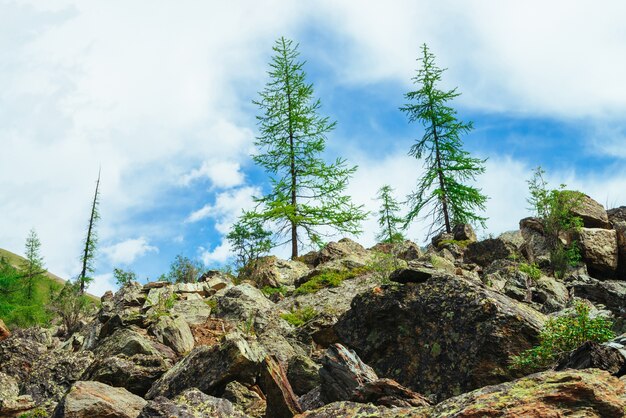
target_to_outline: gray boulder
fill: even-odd
[[[218,398],[205,394],[197,389],[193,388],[187,390],[171,401],[163,397],[159,397],[149,402],[145,406],[138,418],[194,418],[201,417],[224,418],[246,418],[246,415],[234,408],[231,402],[225,399]]]
[[[172,318],[168,316],[162,316],[150,329],[150,331],[160,343],[162,343],[169,347],[179,354],[185,354],[192,350],[195,344],[191,330],[187,322],[180,317]]]
[[[583,258],[589,270],[592,275],[598,275],[600,278],[613,276],[618,267],[618,247],[616,231],[612,230],[596,228],[581,228],[579,232],[579,241]]]
[[[99,382],[89,381],[79,381],[74,384],[69,391],[57,406],[52,416],[54,418],[91,418],[96,417],[119,418],[137,418],[147,401],[129,392],[125,389],[112,387]]]
[[[586,195],[580,193],[580,198],[576,206],[571,211],[572,214],[581,218],[583,222],[584,227],[589,228],[593,228],[610,229],[611,227],[607,213],[605,209],[602,205]]]

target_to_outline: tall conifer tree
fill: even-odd
[[[81,258],[82,269],[78,279],[80,291],[80,294],[84,294],[86,288],[93,279],[90,275],[95,271],[94,264],[97,246],[98,238],[96,227],[97,222],[100,218],[98,209],[99,203],[100,170],[99,172],[94,195],[91,207],[91,212],[87,230],[87,234],[84,242],[84,246]]]
[[[34,295],[36,282],[45,272],[43,257],[40,253],[41,243],[34,229],[31,229],[26,239],[25,248],[25,258],[22,262],[21,269],[22,278],[24,283],[24,287],[27,299],[31,302]]]
[[[254,161],[269,173],[272,189],[268,194],[257,200],[260,205],[255,213],[262,220],[276,224],[278,235],[288,237],[286,242],[291,242],[292,258],[298,256],[298,246],[302,239],[302,231],[313,243],[320,243],[327,226],[344,233],[360,233],[360,223],[365,217],[362,207],[352,203],[350,197],[344,194],[349,179],[357,167],[348,167],[345,160],[340,158],[329,164],[322,159],[326,144],[327,134],[335,128],[336,123],[318,113],[322,104],[313,95],[313,84],[307,83],[303,62],[299,60],[298,46],[290,40],[280,37],[273,47],[275,54],[270,63],[269,80],[256,103],[262,114],[257,117],[260,133],[256,143],[260,153],[253,156]]]
[[[410,102],[399,109],[407,114],[410,122],[420,122],[425,129],[424,135],[411,148],[408,154],[419,159],[424,158],[425,171],[417,186],[417,190],[408,196],[410,209],[405,222],[408,224],[421,214],[425,208],[430,208],[425,217],[431,216],[429,235],[444,231],[450,233],[455,225],[470,223],[484,225],[486,218],[479,215],[478,211],[484,210],[487,197],[477,188],[468,184],[485,171],[484,164],[486,160],[471,157],[463,148],[461,136],[473,130],[472,122],[466,123],[457,119],[457,113],[450,105],[450,101],[460,95],[456,88],[445,91],[437,86],[445,69],[438,68],[434,61],[435,57],[424,43],[422,47],[421,67],[412,81],[420,88],[406,94],[405,98]]]

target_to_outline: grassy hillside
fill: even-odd
[[[66,281],[58,276],[47,272],[35,283],[33,297],[29,299],[25,296],[22,280],[17,270],[21,265],[24,258],[7,250],[0,249],[0,260],[5,259],[7,263],[0,263],[0,317],[10,328],[30,326],[40,324],[45,325],[50,322],[53,318],[47,308],[52,296],[58,293]],[[100,299],[92,295],[86,295],[96,302]]]

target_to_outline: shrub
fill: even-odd
[[[392,249],[392,253],[390,254],[382,252],[375,252],[372,262],[366,267],[381,284],[389,284],[389,276],[396,270],[406,265],[405,261],[398,258],[395,254],[395,249]]]
[[[575,307],[575,314],[571,316],[565,316],[549,319],[540,335],[540,345],[525,351],[511,359],[511,367],[515,369],[531,370],[533,371],[545,368],[560,360],[563,355],[577,348],[585,342],[590,341],[601,343],[610,340],[615,336],[612,330],[612,321],[602,317],[590,318],[588,306],[582,303],[577,303]]]
[[[536,281],[541,277],[542,273],[542,272],[536,263],[528,264],[524,263],[520,263],[518,267],[520,271],[527,274],[532,280]]]
[[[296,327],[300,327],[317,316],[317,311],[313,308],[309,306],[303,308],[297,309],[293,309],[288,313],[284,313],[279,316],[285,320]]]
[[[265,295],[269,297],[275,294],[279,294],[284,295],[287,293],[287,288],[283,286],[275,287],[270,286],[266,286],[261,289],[261,290]]]
[[[298,287],[295,291],[295,295],[314,293],[324,288],[331,287],[337,287],[345,280],[357,277],[368,272],[370,268],[366,267],[362,267],[356,269],[340,271],[327,271],[320,273]]]

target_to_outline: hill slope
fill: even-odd
[[[23,260],[25,260],[23,257],[4,249],[0,248],[0,258],[4,257],[4,258],[8,260],[11,265],[17,268],[19,268]],[[46,271],[45,276],[48,279],[53,282],[61,285],[65,284],[66,280],[50,272]]]

